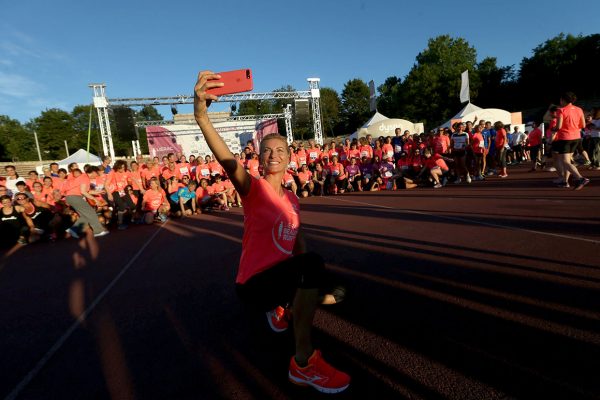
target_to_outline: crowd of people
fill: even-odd
[[[590,169],[600,169],[600,110],[596,109],[585,117],[581,109],[573,105],[573,94],[565,94],[559,107],[550,107],[551,119],[544,134],[536,122],[529,122],[529,133],[506,127],[500,122],[477,120],[456,123],[450,128],[440,128],[427,134],[414,134],[396,129],[394,137],[345,139],[343,143],[332,140],[321,146],[314,141],[294,142],[289,146],[290,160],[281,185],[300,197],[334,195],[350,192],[411,189],[421,186],[439,189],[449,183],[458,184],[484,180],[492,176],[503,178],[508,176],[507,166],[529,163],[531,171],[544,170],[557,172],[556,185],[570,188],[570,175],[576,189],[580,189],[590,181],[582,177],[574,162]],[[228,211],[230,207],[243,207],[242,200],[222,166],[210,155],[199,157],[171,153],[161,159],[157,157],[148,160],[141,156],[130,162],[104,157],[100,166],[70,164],[66,170],[53,163],[43,169],[42,176],[31,170],[26,178],[19,177],[14,166],[5,166],[5,177],[0,178],[0,197],[3,205],[0,226],[0,245],[7,248],[16,242],[24,244],[44,239],[55,240],[64,237],[79,237],[88,225],[97,237],[106,235],[111,224],[122,231],[132,224],[148,224],[164,222],[170,217],[183,217],[214,210]],[[237,161],[251,176],[260,177],[263,172],[254,143],[250,140],[242,153],[234,155]]]

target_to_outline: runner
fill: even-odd
[[[589,183],[589,179],[582,177],[575,166],[572,162],[573,151],[578,147],[581,137],[581,129],[585,128],[585,119],[582,109],[572,104],[576,100],[576,96],[572,92],[567,92],[561,96],[560,101],[561,107],[557,112],[557,124],[555,132],[552,139],[552,151],[557,161],[557,168],[562,174],[562,182],[558,185],[561,187],[569,187],[569,179],[571,174],[575,176],[577,180],[574,190],[579,190]]]
[[[201,72],[195,87],[194,108],[195,118],[211,150],[227,172],[244,201],[244,232],[240,265],[236,280],[238,293],[242,299],[273,311],[267,313],[271,326],[279,331],[287,329],[286,312],[282,306],[292,302],[292,310],[296,351],[290,361],[288,377],[293,383],[311,386],[322,392],[335,393],[345,390],[349,385],[350,377],[326,363],[319,350],[314,349],[311,340],[311,329],[319,297],[319,289],[323,284],[324,267],[323,260],[314,253],[307,253],[304,241],[300,232],[299,205],[297,197],[282,188],[281,181],[290,159],[285,138],[276,134],[265,136],[260,144],[260,160],[264,170],[264,178],[254,178],[240,168],[224,141],[217,133],[208,117],[207,109],[210,102],[218,98],[214,95],[206,93],[207,89],[224,85],[210,81],[220,77],[210,72]],[[332,297],[325,296],[324,300],[336,302]]]

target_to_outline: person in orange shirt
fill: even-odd
[[[582,176],[572,162],[573,153],[580,143],[581,139],[581,130],[585,128],[585,118],[582,109],[572,104],[576,100],[576,96],[572,92],[567,92],[562,95],[560,99],[561,108],[558,109],[557,116],[557,124],[552,136],[552,148],[553,156],[557,161],[556,167],[561,175],[562,181],[559,185],[561,187],[569,187],[569,179],[571,174],[576,177],[576,181],[575,190],[579,190],[589,183],[589,179]]]
[[[233,184],[230,179],[225,179],[223,182],[224,188],[225,186],[227,200],[229,205],[235,207],[242,207],[242,201]]]
[[[136,210],[138,213],[141,209],[142,196],[145,191],[144,181],[142,176],[143,172],[139,165],[137,161],[132,161],[130,164],[129,179],[136,198],[138,201],[134,204],[136,204]]]
[[[207,155],[206,157],[206,161],[210,170],[213,180],[216,175],[224,175],[224,171],[222,167],[218,162],[217,160],[213,160],[211,156]]]
[[[540,156],[541,152],[540,152],[542,144],[542,131],[538,126],[536,122],[531,122],[527,125],[530,125],[532,129],[528,134],[528,146],[530,154],[530,158],[532,165],[530,171],[533,172],[537,170],[537,167],[541,160]]]
[[[202,178],[196,190],[197,209],[200,214],[204,208],[204,210],[212,206],[213,202],[213,198],[212,193],[208,184],[208,179]]]
[[[300,170],[297,174],[299,185],[297,192],[297,194],[305,198],[312,194],[314,189],[314,184],[312,181],[312,174],[308,168],[307,165],[303,165]]]
[[[160,187],[158,178],[154,177],[149,180],[149,189],[144,193],[142,203],[142,209],[144,213],[144,222],[147,224],[152,224],[156,219],[163,223],[167,221],[167,217],[170,207],[167,197],[163,189]]]
[[[258,154],[254,153],[252,153],[252,157],[249,161],[248,159],[246,166],[249,174],[252,176],[257,178],[260,177],[259,165]]]
[[[36,182],[40,182],[41,184],[41,180],[39,178],[39,174],[34,170],[33,170],[28,173],[28,179],[25,180],[26,183],[30,191],[34,190],[33,189],[33,184]]]
[[[198,160],[198,164],[196,168],[196,181],[200,182],[202,179],[206,179],[208,181],[211,179],[210,168],[208,164],[206,162],[204,158],[199,157]]]
[[[508,176],[507,171],[506,152],[507,154],[507,133],[504,128],[504,124],[500,121],[498,121],[494,124],[494,128],[496,132],[495,146],[496,150],[498,166],[500,167],[500,172],[499,177],[504,178]]]
[[[53,186],[53,182],[52,177],[44,177],[42,185],[42,192],[45,198],[47,203],[51,206],[54,206],[55,202],[53,194],[54,189]]]
[[[388,159],[393,160],[394,154],[394,149],[392,144],[391,137],[389,137],[389,136],[385,138],[385,142],[382,147],[382,153],[380,157],[380,159],[384,159],[384,156],[388,155],[387,156]]]
[[[294,173],[295,175],[297,171],[289,170],[284,174],[282,181],[282,186],[287,189],[291,191],[293,192],[291,193],[297,193],[298,191],[298,187],[294,178]]]
[[[332,393],[341,392],[349,386],[351,377],[328,364],[313,346],[310,333],[319,298],[319,289],[322,285],[324,273],[324,261],[314,253],[308,253],[300,233],[299,202],[296,196],[282,188],[281,182],[289,163],[290,157],[285,137],[275,134],[266,135],[260,143],[260,159],[265,178],[255,178],[239,167],[227,145],[214,128],[208,116],[208,103],[218,99],[215,95],[207,93],[208,89],[225,85],[217,81],[221,76],[208,71],[200,72],[194,91],[194,116],[208,144],[216,158],[221,162],[244,201],[244,235],[242,241],[242,254],[236,280],[236,290],[243,300],[267,310],[267,319],[274,330],[280,332],[289,328],[284,305],[291,303],[294,322],[295,354],[291,357],[288,372],[289,380],[300,385],[309,385],[321,391]],[[335,302],[335,297],[326,297]]]
[[[227,191],[225,186],[222,181],[221,175],[215,175],[214,178],[215,182],[210,186],[213,190],[213,195],[216,200],[216,203],[220,205],[221,210],[229,211],[227,200]]]
[[[484,180],[483,171],[484,166],[483,162],[485,155],[485,145],[483,135],[482,135],[480,126],[476,125],[473,129],[473,132],[471,136],[471,144],[473,153],[474,161],[474,180]]]
[[[112,199],[116,207],[117,211],[118,229],[123,230],[127,228],[127,226],[124,222],[125,214],[132,214],[135,210],[135,206],[132,208],[130,203],[125,200],[126,195],[125,188],[131,184],[130,172],[127,169],[127,163],[123,160],[117,160],[114,164],[111,172],[110,172],[112,185],[110,185],[111,189]]]
[[[288,148],[290,152],[290,162],[287,168],[295,172],[299,170],[300,167],[298,157],[296,153],[294,151],[292,146],[289,146]]]
[[[449,171],[448,167],[443,156],[439,154],[432,154],[431,150],[428,149],[424,151],[425,162],[424,160],[424,168],[421,174],[428,172],[431,177],[435,183],[434,188],[438,189],[445,185]]]
[[[314,139],[309,139],[309,147],[306,152],[308,157],[307,162],[309,165],[314,166],[314,163],[318,162],[321,158],[321,152],[322,154],[321,148],[317,147],[316,143]]]
[[[63,186],[62,190],[65,196],[66,201],[70,207],[76,211],[79,217],[75,223],[67,231],[72,237],[79,238],[84,232],[86,225],[89,225],[93,232],[95,237],[105,236],[109,233],[100,223],[95,211],[84,198],[88,200],[94,200],[93,193],[89,193],[89,177],[83,173],[79,169],[76,163],[71,163],[69,166],[70,176]]]

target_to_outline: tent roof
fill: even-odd
[[[469,102],[464,108],[455,115],[452,119],[461,119],[462,117],[463,116],[468,114],[483,109]]]
[[[83,149],[80,149],[68,157],[58,162],[60,165],[67,164],[75,162],[76,163],[94,163],[101,162],[101,158]]]
[[[377,112],[361,127],[364,128],[368,128],[369,126],[379,122],[383,120],[389,119],[389,118],[383,115],[378,112]]]

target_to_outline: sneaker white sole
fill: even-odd
[[[291,382],[297,385],[304,386],[310,386],[320,392],[325,393],[332,394],[339,393],[345,390],[349,387],[349,384],[339,388],[327,388],[320,386],[316,383],[299,378],[292,375],[291,372],[288,372],[288,377]]]

